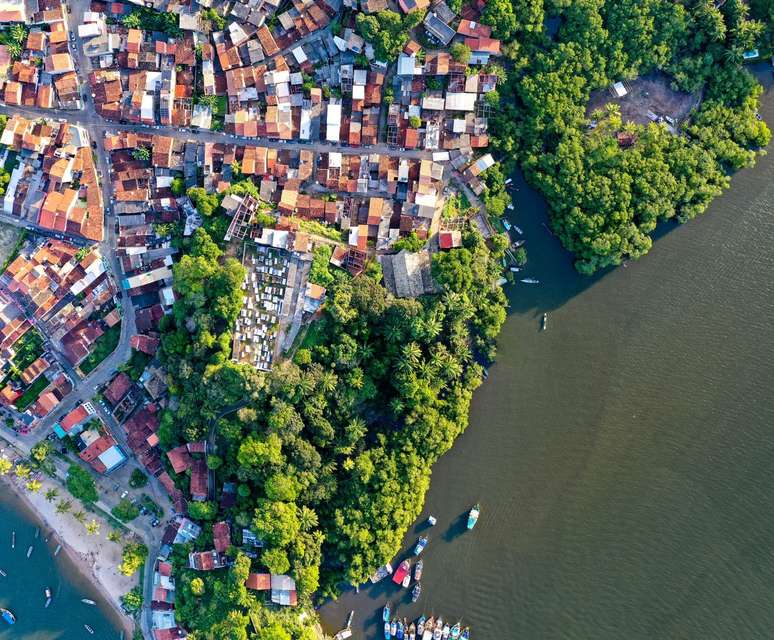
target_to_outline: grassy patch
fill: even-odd
[[[139,379],[147,365],[151,361],[151,356],[142,352],[133,349],[129,361],[120,368],[135,382]]]
[[[346,241],[346,233],[326,224],[313,220],[299,220],[300,226],[301,229],[311,234],[322,236],[337,242],[342,242]]]
[[[15,404],[16,408],[20,411],[23,411],[36,401],[45,388],[49,385],[48,379],[41,375],[37,380],[33,382],[21,396],[17,400]]]
[[[326,321],[324,316],[316,321],[311,323],[307,329],[300,346],[303,349],[312,349],[319,344],[321,344],[323,339],[326,334]]]
[[[22,229],[9,255],[3,263],[0,269],[0,273],[4,272],[7,268],[18,256],[21,249],[27,237],[28,233],[27,229]]]
[[[85,374],[89,373],[93,370],[116,349],[120,338],[120,324],[111,327],[101,336],[97,339],[93,350],[89,355],[79,366],[80,370]]]

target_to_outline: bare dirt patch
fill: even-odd
[[[16,246],[17,239],[18,239],[21,232],[19,228],[11,225],[0,223],[0,265],[4,264],[6,260],[10,257]]]
[[[629,94],[618,99],[609,88],[600,89],[592,93],[586,112],[587,116],[608,104],[614,103],[619,105],[623,122],[634,122],[638,124],[647,124],[653,120],[650,114],[673,119],[678,126],[700,102],[701,95],[671,90],[669,77],[661,72],[624,82]]]

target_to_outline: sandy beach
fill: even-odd
[[[106,536],[111,530],[109,524],[95,514],[87,511],[87,520],[96,519],[100,524],[100,532],[96,535],[87,535],[84,525],[73,518],[72,512],[79,509],[79,502],[71,497],[60,484],[44,476],[40,478],[43,487],[38,493],[27,492],[13,477],[1,476],[0,482],[14,492],[42,523],[43,537],[51,539],[52,535],[80,572],[90,580],[100,590],[106,601],[116,611],[128,638],[132,637],[135,622],[122,612],[119,598],[137,585],[137,576],[127,577],[119,573],[117,568],[121,561],[122,544],[109,541]],[[73,505],[71,512],[61,514],[56,512],[56,504],[61,499],[72,499]],[[60,493],[56,500],[49,502],[45,499],[45,492],[54,488]]]

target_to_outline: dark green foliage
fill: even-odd
[[[79,368],[84,374],[88,374],[94,369],[115,350],[119,343],[121,328],[119,323],[117,325],[107,328],[103,334],[95,342],[91,352],[80,364]]]
[[[426,241],[417,236],[416,232],[412,232],[408,235],[400,238],[393,244],[392,248],[396,253],[404,249],[410,252],[418,252],[425,246]]]
[[[146,486],[148,483],[148,477],[139,469],[136,468],[132,471],[129,482],[129,486],[133,488],[140,488]]]
[[[66,485],[69,492],[76,498],[85,503],[95,503],[98,499],[98,494],[95,481],[89,472],[77,464],[71,464],[68,470]]]
[[[131,13],[123,18],[122,22],[125,27],[130,28],[141,29],[148,32],[159,31],[163,32],[172,37],[178,37],[182,36],[182,32],[179,26],[179,18],[177,14],[169,12],[162,13],[146,7],[134,8]]]
[[[377,59],[387,62],[393,62],[408,41],[409,31],[424,19],[425,11],[414,11],[404,16],[392,10],[385,10],[372,15],[358,13],[356,17],[356,25],[358,33],[373,45]]]
[[[139,508],[130,502],[128,499],[124,498],[116,505],[111,510],[111,514],[118,519],[124,522],[128,522],[138,517],[140,513]]]
[[[739,64],[742,52],[756,45],[765,27],[747,18],[747,10],[742,0],[729,0],[719,9],[710,2],[675,3],[670,0],[585,0],[551,3],[563,20],[558,35],[549,43],[535,30],[541,2],[513,2],[516,24],[510,22],[508,0],[488,1],[483,21],[495,26],[495,35],[519,40],[520,50],[506,47],[516,66],[507,84],[498,88],[502,100],[490,128],[494,144],[505,157],[517,157],[529,181],[543,192],[549,202],[552,227],[565,246],[576,254],[576,266],[583,274],[643,256],[652,244],[650,235],[659,220],[688,220],[703,212],[728,183],[728,173],[753,163],[756,151],[769,142],[769,129],[755,117],[760,88]],[[631,78],[661,69],[672,76],[675,89],[704,92],[704,101],[675,136],[658,124],[641,125],[623,121],[614,106],[592,116],[600,125],[589,132],[585,110],[592,89],[605,89],[611,82]],[[490,213],[498,214],[503,204],[490,187],[484,200]],[[634,140],[633,144],[618,145],[619,133]],[[766,12],[758,3],[756,16]]]

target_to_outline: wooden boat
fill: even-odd
[[[419,598],[421,594],[421,583],[417,582],[412,592],[412,602],[416,602]]]
[[[391,636],[396,636],[397,634],[397,620],[393,619],[390,625],[390,632]]]
[[[408,630],[408,640],[416,640],[416,626],[413,622],[409,625]]]
[[[347,627],[347,628],[341,630],[334,635],[334,640],[347,640],[352,637],[352,632],[351,628]]]
[[[432,640],[433,633],[435,620],[432,615],[426,622],[425,626],[423,631],[421,640]]]
[[[386,563],[386,564],[379,568],[369,579],[372,583],[376,583],[393,573],[393,569],[390,563]]]
[[[50,589],[51,588],[46,588],[44,592],[46,599],[45,603],[44,608],[48,608],[50,605],[52,601],[52,593]]]
[[[350,628],[351,627],[354,616],[354,610],[353,611],[352,609],[348,615],[346,623],[346,628]]]
[[[467,529],[471,530],[475,527],[479,517],[480,513],[480,505],[476,503],[471,509],[468,516],[467,525]]]
[[[417,581],[421,580],[422,575],[423,571],[423,560],[419,560],[415,566],[414,579]]]
[[[0,616],[7,624],[12,625],[16,623],[16,619],[13,613],[9,610],[4,608],[0,608]]]
[[[433,633],[433,640],[441,640],[442,635],[443,623],[442,618],[439,617],[435,623],[435,627]]]
[[[410,570],[409,570],[404,577],[402,582],[401,585],[403,588],[408,588],[410,584],[411,580],[411,574]]]
[[[403,582],[405,577],[410,571],[410,564],[408,560],[403,560],[400,564],[398,568],[395,572],[392,579],[395,584],[401,585]]]
[[[417,623],[417,634],[420,638],[423,635],[425,627],[426,618],[423,614],[418,620]]]
[[[405,634],[404,629],[404,625],[402,621],[398,621],[397,626],[397,631],[396,636],[397,640],[403,640]]]
[[[87,624],[84,624],[84,627],[87,632],[93,635],[94,633],[94,629]]]
[[[435,526],[436,522],[437,524],[437,520],[434,516],[430,515],[428,518],[428,522],[429,526]]]

